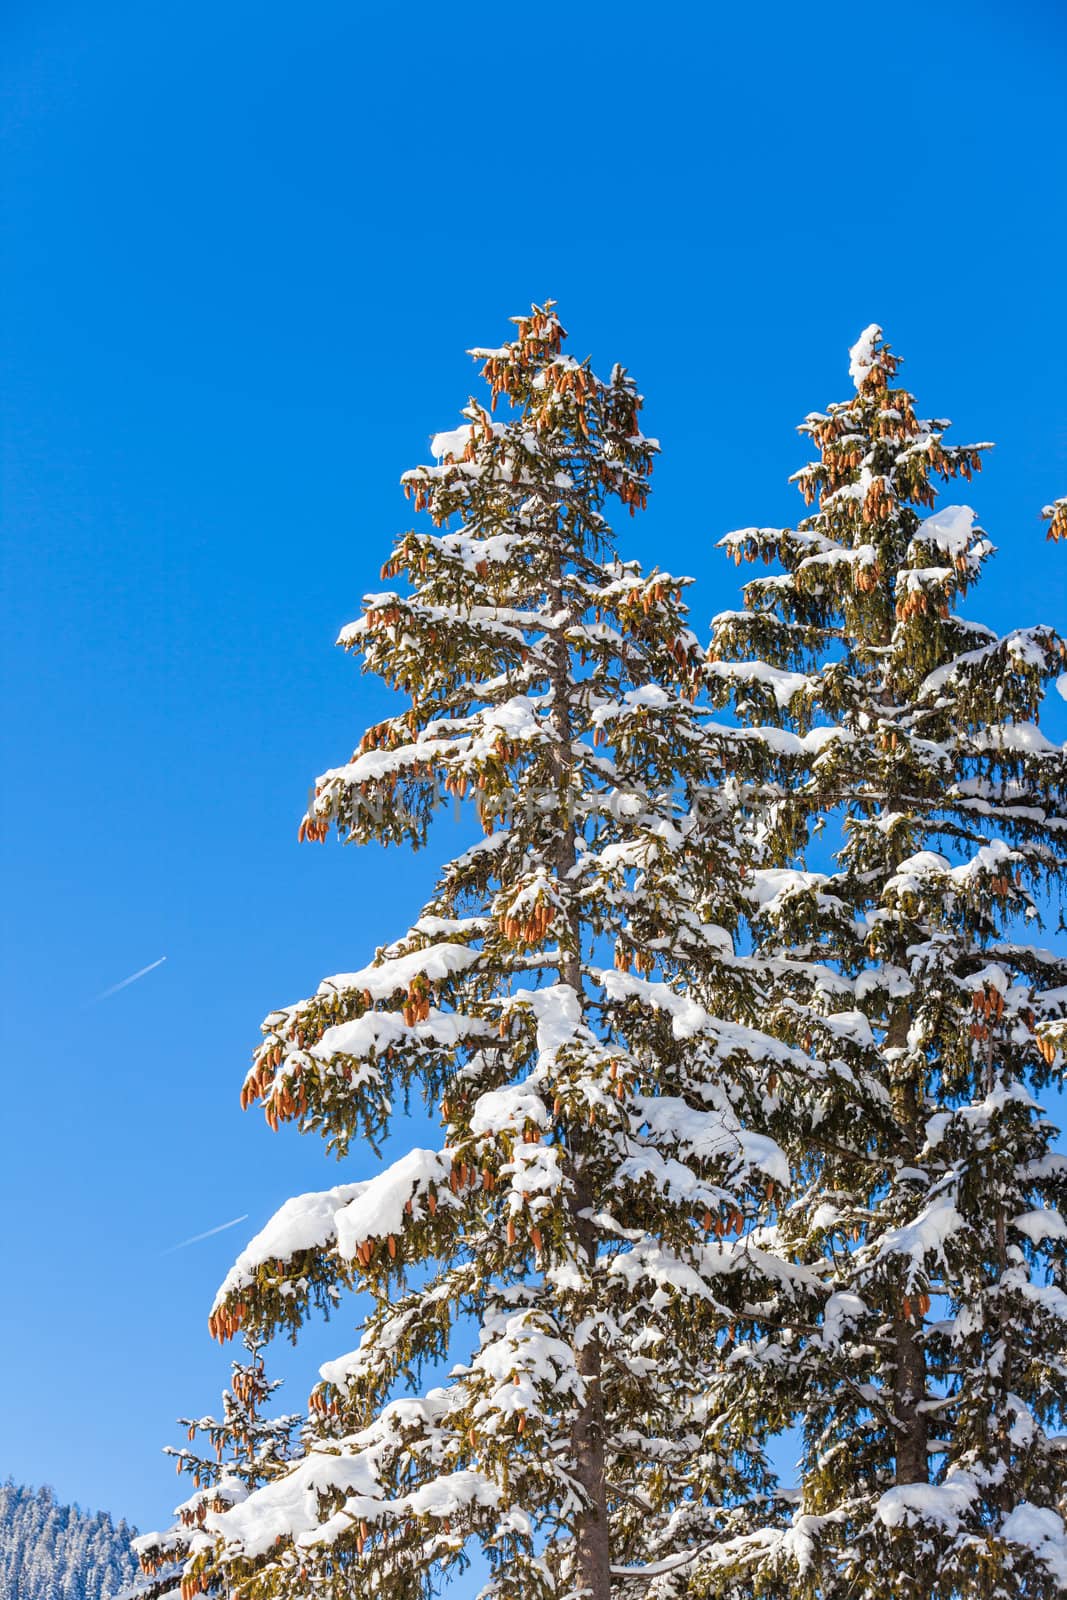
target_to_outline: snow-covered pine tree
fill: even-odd
[[[164,1532],[149,1532],[136,1538],[132,1544],[144,1577],[119,1600],[152,1600],[174,1593],[187,1600],[190,1592],[183,1582],[184,1569],[211,1541],[202,1530],[208,1512],[220,1512],[244,1501],[252,1490],[280,1475],[293,1453],[294,1435],[304,1419],[296,1414],[268,1416],[265,1409],[283,1380],[267,1378],[263,1355],[265,1340],[252,1329],[244,1335],[246,1359],[233,1361],[230,1385],[223,1393],[222,1417],[180,1418],[179,1423],[186,1431],[186,1444],[165,1447],[165,1453],[175,1458],[176,1472],[193,1477],[194,1493],[175,1508],[176,1523]],[[204,1454],[194,1448],[199,1435],[211,1453]]]
[[[879,328],[868,327],[851,353],[855,395],[802,424],[819,455],[795,477],[812,512],[793,529],[746,528],[723,541],[737,560],[765,559],[781,570],[746,584],[745,609],[717,619],[712,656],[711,688],[745,720],[780,726],[788,742],[769,745],[764,777],[781,795],[764,824],[779,867],[753,877],[755,952],[774,969],[765,1022],[815,1055],[842,1054],[858,1076],[846,1094],[825,1078],[815,1128],[800,1118],[789,1154],[797,1182],[775,1236],[823,1285],[776,1340],[738,1353],[736,1371],[802,1425],[801,1501],[791,1534],[740,1544],[737,1570],[818,1600],[986,1600],[1061,1595],[1067,1586],[1064,1531],[1067,1292],[1067,1160],[1053,1149],[1056,1130],[1034,1096],[1063,1079],[1067,960],[1032,941],[1041,910],[1062,884],[1067,856],[1065,753],[1036,726],[1046,684],[1063,669],[1064,644],[1049,626],[997,635],[955,610],[994,550],[967,507],[935,508],[934,477],[972,476],[984,448],[947,445],[944,420],[920,420]],[[823,826],[837,846],[825,870],[804,870]]]
[[[639,430],[640,395],[621,366],[605,381],[562,351],[563,331],[550,304],[517,319],[516,338],[479,352],[493,407],[470,401],[461,426],[434,439],[435,464],[406,473],[403,486],[432,525],[402,536],[382,574],[407,586],[372,595],[339,641],[406,698],[406,709],[368,730],[351,760],[321,777],[301,837],[421,843],[442,796],[469,797],[483,834],[446,867],[416,924],[361,971],[325,980],[313,997],[268,1016],[243,1099],[322,1133],[340,1155],[394,1129],[393,1104],[422,1094],[445,1128],[440,1147],[412,1150],[374,1176],[289,1201],[235,1263],[212,1310],[212,1332],[297,1330],[315,1302],[328,1308],[349,1287],[370,1297],[358,1350],[323,1367],[302,1456],[285,1474],[205,1525],[219,1541],[186,1567],[186,1591],[231,1583],[259,1597],[305,1594],[428,1596],[469,1544],[483,1550],[493,1572],[484,1595],[506,1600],[683,1593],[692,1570],[725,1542],[775,1518],[772,1483],[741,1406],[723,1386],[722,1352],[732,1323],[792,1272],[742,1235],[789,1177],[780,1150],[758,1126],[766,1062],[808,1060],[753,1030],[751,984],[730,939],[741,883],[734,779],[708,787],[707,772],[735,735],[706,733],[690,701],[704,664],[682,602],[684,581],[619,558],[606,514],[611,501],[642,507],[657,445]]]

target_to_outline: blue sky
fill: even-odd
[[[152,1526],[168,1514],[176,1483],[159,1454],[178,1412],[211,1407],[229,1366],[204,1326],[213,1289],[245,1237],[289,1194],[340,1180],[318,1146],[239,1113],[238,1088],[264,1012],[363,962],[415,912],[435,858],[297,847],[296,828],[312,776],[347,755],[384,700],[332,646],[406,520],[397,478],[456,417],[475,381],[465,347],[505,337],[507,315],[554,295],[578,355],[630,366],[647,396],[647,428],[664,443],[649,513],[621,530],[625,552],[696,576],[695,625],[736,600],[736,574],[712,546],[732,526],[794,520],[801,504],[785,480],[805,458],[794,424],[847,389],[847,348],[867,321],[882,321],[924,409],[955,419],[954,439],[998,442],[969,498],[1002,554],[970,609],[997,625],[1064,619],[1065,558],[1043,543],[1039,506],[1067,489],[1063,298],[1067,235],[1062,106],[1067,27],[1059,5],[905,4],[889,8],[608,4],[452,7],[187,1],[178,7],[10,1],[0,28],[4,108],[3,669],[9,700],[3,793],[5,1098],[0,1127],[0,1200],[6,1250],[0,1341],[0,1471]],[[353,1343],[349,1316],[279,1361],[302,1397],[315,1362]],[[166,1255],[169,1246],[245,1212],[248,1224]],[[93,997],[163,955],[167,962],[106,1000]]]

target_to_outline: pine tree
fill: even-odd
[[[177,1473],[192,1476],[195,1493],[175,1509],[176,1523],[165,1532],[140,1535],[132,1543],[145,1579],[126,1591],[120,1600],[146,1600],[180,1591],[183,1600],[191,1593],[183,1574],[211,1544],[203,1529],[208,1512],[219,1513],[244,1501],[252,1490],[282,1474],[293,1450],[293,1436],[303,1419],[296,1414],[268,1416],[263,1413],[282,1380],[267,1378],[263,1357],[264,1341],[252,1330],[243,1337],[247,1360],[233,1362],[230,1387],[223,1391],[222,1417],[179,1418],[188,1438],[186,1445],[165,1447],[165,1453],[174,1457]],[[202,1454],[192,1447],[200,1434],[205,1439],[211,1454]]]
[[[825,1075],[814,1124],[799,1119],[789,1154],[796,1185],[775,1231],[776,1249],[808,1267],[819,1289],[783,1311],[778,1340],[753,1343],[735,1370],[802,1427],[801,1502],[791,1531],[738,1545],[736,1571],[818,1600],[927,1600],[1060,1595],[1067,1586],[1062,1427],[1067,1391],[1062,1353],[1067,1315],[1067,1160],[1052,1149],[1056,1130],[1034,1096],[1062,1081],[1067,1041],[1067,960],[1031,939],[1067,865],[1065,753],[1037,727],[1045,686],[1063,667],[1065,643],[1045,625],[998,636],[955,610],[994,551],[967,506],[935,507],[935,478],[971,477],[987,447],[946,444],[944,420],[920,420],[879,328],[869,327],[851,352],[855,395],[801,425],[819,453],[795,478],[812,512],[793,529],[746,528],[723,541],[736,559],[772,561],[780,570],[746,584],[745,609],[717,619],[709,674],[713,692],[745,722],[780,728],[785,744],[766,743],[761,827],[778,865],[753,876],[754,952],[776,976],[766,990],[766,1025],[823,1060],[840,1059],[855,1077]],[[837,847],[823,870],[808,870],[805,856],[825,862],[824,827]]]
[[[185,1592],[237,1585],[256,1595],[431,1595],[439,1572],[462,1565],[467,1541],[485,1551],[493,1573],[484,1594],[504,1600],[678,1593],[735,1538],[787,1516],[728,1370],[737,1323],[803,1278],[756,1237],[789,1174],[764,1121],[765,1075],[775,1060],[808,1070],[807,1056],[758,1032],[753,974],[732,939],[743,898],[746,738],[735,730],[708,728],[691,701],[705,666],[682,600],[686,581],[619,557],[606,513],[612,499],[633,512],[644,505],[657,444],[639,431],[640,395],[621,366],[605,381],[561,350],[565,335],[550,303],[517,320],[517,335],[499,348],[474,352],[491,387],[490,409],[472,399],[459,428],[434,438],[435,463],[406,473],[403,487],[432,524],[403,534],[382,573],[407,585],[370,596],[340,641],[409,703],[366,733],[351,760],[320,777],[301,838],[421,843],[446,796],[473,806],[483,834],[447,865],[416,924],[361,971],[327,979],[312,998],[269,1015],[242,1096],[269,1119],[319,1130],[336,1153],[376,1145],[395,1125],[393,1105],[421,1094],[445,1130],[440,1148],[414,1149],[373,1176],[289,1201],[236,1262],[211,1312],[212,1333],[298,1331],[307,1313],[355,1287],[370,1298],[358,1349],[323,1368],[301,1457],[283,1474],[204,1526],[219,1542],[186,1566]]]

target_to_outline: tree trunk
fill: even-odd
[[[575,1587],[585,1600],[611,1600],[610,1537],[606,1497],[604,1407],[599,1333],[593,1332],[574,1356],[586,1392],[571,1427],[571,1449],[575,1476],[585,1505],[574,1520]],[[560,799],[559,838],[554,867],[564,909],[561,917],[559,979],[582,998],[581,925],[565,888],[577,860],[574,827],[567,817],[572,798],[570,784],[573,730],[570,697],[570,652],[560,627],[555,628],[547,642],[557,743],[552,762]],[[581,1150],[572,1142],[570,1157],[572,1189],[571,1212],[577,1241],[591,1282],[596,1272],[596,1229],[589,1216],[592,1200],[583,1178]],[[564,609],[563,587],[558,535],[554,535],[556,558],[547,598],[557,618]],[[587,1310],[596,1314],[595,1296]]]
[[[604,1407],[601,1380],[601,1355],[599,1334],[593,1333],[577,1353],[576,1365],[585,1386],[585,1399],[574,1421],[571,1440],[576,1476],[587,1505],[575,1523],[576,1578],[580,1592],[590,1600],[609,1600],[611,1587],[610,1574],[610,1542],[606,1500]],[[595,1229],[587,1219],[577,1218],[577,1228],[582,1247],[592,1270],[596,1251]],[[579,1187],[575,1195],[575,1210],[583,1209],[581,1202],[586,1198]]]
[[[894,1336],[896,1347],[894,1382],[894,1411],[901,1430],[898,1436],[895,1464],[895,1484],[900,1485],[928,1482],[928,1427],[926,1414],[919,1409],[926,1396],[926,1369],[925,1352],[920,1341],[921,1328],[909,1318],[898,1316],[894,1321]]]
[[[929,1470],[928,1452],[929,1430],[926,1414],[921,1408],[927,1397],[926,1353],[922,1340],[922,1316],[916,1311],[907,1317],[901,1307],[893,1315],[893,1334],[895,1349],[893,1390],[894,1412],[898,1427],[894,1480],[897,1486],[928,1482]],[[918,1145],[919,1087],[913,1071],[898,1076],[893,1091],[899,1127],[904,1135],[905,1157],[909,1164],[915,1162]],[[908,1008],[902,1004],[894,1015],[886,1032],[885,1045],[900,1049],[906,1046],[910,1020]]]

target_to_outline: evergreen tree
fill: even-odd
[[[800,1502],[792,1529],[739,1543],[734,1569],[791,1597],[915,1600],[1061,1595],[1067,1586],[1062,1425],[1067,1393],[1066,1159],[1052,1149],[1056,1130],[1034,1096],[1063,1080],[1067,962],[1032,939],[1049,896],[1062,885],[1067,854],[1065,753],[1037,727],[1045,686],[1064,667],[1064,642],[1045,625],[999,636],[956,611],[994,550],[967,506],[935,507],[935,478],[971,477],[987,447],[946,444],[944,420],[920,420],[879,328],[869,327],[851,352],[855,395],[801,425],[819,453],[795,478],[812,512],[793,529],[746,528],[723,541],[736,559],[775,562],[779,571],[746,584],[745,609],[717,619],[708,678],[714,694],[746,723],[781,729],[784,743],[766,741],[760,825],[778,866],[755,872],[752,889],[755,953],[770,973],[764,1021],[785,1039],[856,1074],[824,1076],[815,1121],[799,1119],[789,1153],[796,1184],[775,1230],[776,1249],[807,1267],[818,1289],[782,1308],[777,1338],[752,1342],[733,1369],[775,1416],[789,1411],[803,1427]],[[822,827],[837,835],[832,861],[818,847]],[[1061,532],[1063,501],[1046,513]]]
[[[164,1533],[150,1532],[132,1542],[145,1579],[126,1591],[121,1600],[151,1600],[177,1591],[184,1600],[194,1591],[183,1581],[184,1567],[212,1542],[202,1531],[208,1512],[220,1513],[244,1501],[252,1490],[282,1474],[292,1452],[294,1433],[303,1419],[295,1414],[269,1417],[262,1413],[282,1381],[267,1379],[263,1358],[264,1340],[251,1330],[244,1337],[247,1360],[233,1362],[230,1387],[223,1391],[222,1417],[179,1418],[188,1438],[186,1445],[165,1447],[165,1453],[174,1457],[177,1473],[192,1476],[195,1493],[175,1509],[176,1523]],[[193,1448],[199,1434],[211,1453],[204,1454]]]
[[[433,524],[402,536],[382,573],[407,585],[371,596],[340,642],[407,699],[406,709],[368,730],[351,760],[320,777],[301,838],[420,843],[445,795],[472,801],[484,835],[447,865],[415,926],[360,971],[326,980],[312,998],[268,1016],[242,1099],[321,1133],[341,1156],[353,1141],[373,1147],[393,1127],[393,1104],[421,1093],[445,1129],[441,1147],[413,1150],[373,1176],[289,1201],[236,1262],[211,1312],[212,1333],[297,1331],[310,1310],[356,1287],[371,1301],[357,1350],[323,1368],[300,1458],[241,1504],[204,1520],[217,1542],[187,1563],[184,1592],[236,1586],[255,1595],[428,1595],[470,1542],[485,1551],[493,1573],[484,1594],[505,1600],[683,1593],[692,1574],[735,1539],[786,1516],[728,1370],[733,1327],[804,1276],[761,1247],[753,1228],[775,1206],[789,1171],[764,1122],[765,1076],[775,1061],[815,1074],[807,1055],[758,1032],[752,971],[734,946],[746,844],[736,831],[751,740],[737,730],[707,728],[691,701],[705,666],[682,601],[684,581],[619,557],[607,516],[610,500],[643,507],[657,444],[639,431],[640,395],[621,366],[605,381],[562,351],[564,331],[550,305],[535,307],[501,348],[475,351],[492,391],[490,410],[472,399],[459,428],[434,438],[435,463],[406,473],[403,487]]]

